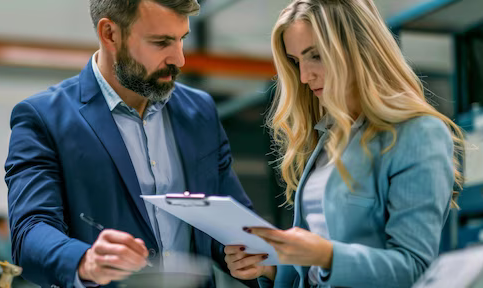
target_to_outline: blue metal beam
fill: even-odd
[[[456,2],[460,1],[462,0],[434,0],[434,1],[423,3],[405,11],[397,15],[390,18],[386,21],[387,25],[392,29],[398,29],[403,28],[404,30],[404,25],[409,23],[422,17],[435,12],[447,6]]]

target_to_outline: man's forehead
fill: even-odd
[[[183,37],[189,30],[189,20],[188,16],[180,15],[170,9],[152,1],[142,1],[139,7],[138,16],[132,28],[141,28],[143,32],[152,35],[161,35],[170,34],[176,37]]]

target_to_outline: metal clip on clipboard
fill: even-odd
[[[167,204],[171,205],[187,207],[198,206],[196,207],[203,206],[209,206],[209,203],[210,204],[205,196],[205,194],[192,194],[188,191],[187,191],[182,194],[166,194],[166,198],[165,199]]]

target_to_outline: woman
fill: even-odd
[[[426,102],[421,82],[405,61],[393,37],[385,25],[372,0],[294,0],[281,14],[272,34],[272,47],[278,75],[277,93],[268,122],[279,150],[281,174],[286,185],[286,202],[294,204],[294,228],[286,231],[249,227],[244,230],[263,238],[277,250],[281,267],[260,266],[266,255],[246,255],[242,246],[229,246],[225,248],[227,264],[233,276],[242,279],[258,278],[262,287],[337,287],[410,287],[438,255],[441,232],[453,201],[453,185],[462,183],[458,162],[462,153],[462,133],[456,125]]]

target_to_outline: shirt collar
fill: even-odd
[[[94,74],[99,85],[102,93],[104,97],[111,112],[121,103],[125,104],[118,94],[117,94],[105,79],[101,73],[96,62],[98,53],[97,51],[92,57],[92,66]]]
[[[110,85],[105,79],[99,69],[97,63],[97,59],[98,51],[92,57],[92,66],[95,77],[100,87],[102,93],[111,112],[117,107],[121,106],[131,113],[138,115],[138,112],[133,108],[128,106],[114,90]],[[145,115],[147,116],[160,110],[165,105],[167,101],[157,103],[153,104],[148,104]]]
[[[322,117],[322,118],[314,127],[314,129],[318,130],[320,132],[326,132],[335,122],[334,118],[332,117],[328,114],[327,114]],[[355,130],[362,126],[363,122],[364,124],[365,117],[361,114],[352,125],[350,129]]]

